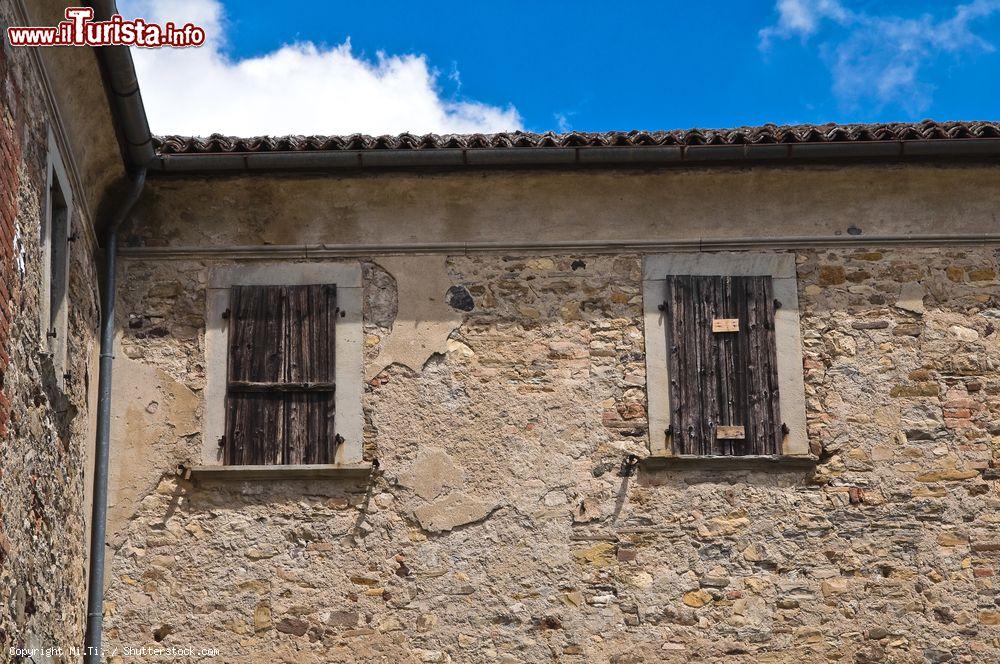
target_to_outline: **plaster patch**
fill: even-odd
[[[917,283],[907,283],[902,288],[895,307],[921,315],[926,311],[923,299],[925,293],[923,287]]]
[[[430,357],[436,353],[446,353],[448,336],[462,323],[461,314],[446,303],[447,294],[452,285],[446,269],[447,256],[401,256],[378,259],[378,264],[394,277],[397,284],[398,309],[395,321],[380,353],[366,368],[366,377],[370,379],[392,364],[400,364],[419,372]]]
[[[483,500],[473,497],[461,492],[453,492],[444,498],[431,504],[421,506],[414,510],[414,514],[423,529],[433,533],[450,531],[457,527],[483,520],[499,508],[497,503]]]
[[[199,398],[191,389],[172,378],[164,371],[127,357],[116,343],[111,436],[111,462],[109,486],[108,540],[112,541],[134,513],[141,500],[155,489],[164,474],[172,471],[178,463],[186,460],[185,447],[179,439],[195,434],[200,430],[197,417]],[[151,411],[149,405],[155,402],[158,406]]]
[[[464,471],[455,463],[454,459],[443,450],[438,448],[423,448],[418,454],[417,458],[409,468],[399,476],[399,482],[402,486],[413,489],[419,497],[429,501],[435,499],[446,488],[456,488],[461,487],[464,481]]]

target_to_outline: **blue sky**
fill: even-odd
[[[764,0],[681,2],[426,2],[400,1],[275,3],[258,0],[193,0],[158,3],[151,0],[120,0],[123,13],[156,19],[193,20],[205,24],[213,40],[201,53],[150,51],[135,54],[154,131],[190,133],[382,133],[438,131],[668,129],[774,123],[997,119],[1000,95],[1000,0]]]

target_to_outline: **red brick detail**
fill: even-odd
[[[19,137],[18,111],[21,99],[17,85],[9,70],[9,63],[4,53],[0,49],[0,107],[2,111],[0,118],[0,437],[6,433],[10,415],[10,403],[4,388],[4,377],[10,361],[9,353],[10,333],[14,312],[14,294],[16,285],[14,236],[17,215],[20,179],[21,147]]]

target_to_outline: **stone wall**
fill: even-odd
[[[0,372],[6,371],[10,358],[6,350],[14,311],[13,295],[15,290],[17,271],[15,252],[15,233],[19,205],[18,196],[20,184],[21,145],[23,130],[20,105],[22,96],[6,55],[0,52],[0,104],[3,110],[0,119]],[[10,414],[10,402],[6,392],[0,389],[0,435],[6,432]]]
[[[365,259],[366,367],[380,367],[379,356],[418,321],[412,283],[451,284],[449,292],[423,295],[451,303],[454,324],[431,326],[443,349],[377,370],[365,391],[366,454],[381,464],[369,481],[191,482],[175,468],[199,463],[200,394],[204,387],[204,310],[208,260],[127,260],[119,309],[122,334],[117,378],[136,395],[119,412],[115,443],[119,462],[106,630],[111,645],[219,649],[222,662],[595,662],[726,661],[985,662],[1000,659],[1000,597],[995,588],[1000,552],[997,470],[1000,437],[1000,302],[997,251],[990,248],[909,249],[872,246],[864,249],[800,250],[797,258],[810,445],[820,459],[815,469],[671,470],[644,465],[633,478],[620,474],[624,456],[647,451],[640,255],[467,254],[448,256],[441,280],[395,260]]]
[[[0,355],[0,656],[3,661],[27,661],[9,648],[82,647],[85,606],[85,463],[90,436],[88,418],[90,367],[98,314],[92,237],[87,209],[78,205],[70,211],[76,241],[71,244],[68,377],[61,389],[51,363],[42,352],[38,311],[42,278],[42,251],[39,240],[45,193],[48,130],[59,126],[45,97],[40,73],[28,50],[4,48],[0,53]],[[19,20],[12,15],[14,3],[1,3],[0,25],[14,25]],[[76,202],[87,198],[73,191]],[[74,156],[66,151],[64,161]],[[36,653],[35,661],[46,661]]]

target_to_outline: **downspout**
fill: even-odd
[[[100,664],[102,642],[109,464],[113,357],[115,336],[116,267],[119,231],[141,196],[146,178],[147,167],[155,158],[152,140],[130,51],[126,46],[106,46],[93,49],[101,72],[126,171],[132,175],[129,189],[116,206],[104,232],[105,258],[102,295],[99,377],[89,559],[87,621],[85,637],[84,661],[88,664]],[[95,9],[95,20],[105,21],[118,12],[114,0],[95,0],[87,4]]]
[[[143,190],[146,177],[146,167],[141,167],[131,181],[131,186],[107,229],[105,247],[104,281],[102,295],[100,353],[95,459],[89,564],[89,576],[87,622],[85,642],[85,663],[100,664],[103,621],[104,580],[111,416],[112,374],[115,333],[116,268],[118,232],[137,202]]]

